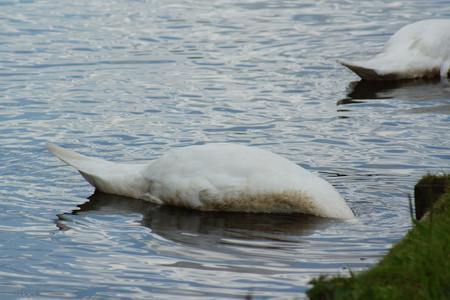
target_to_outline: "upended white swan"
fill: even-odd
[[[276,213],[301,213],[323,217],[342,218],[353,218],[354,214],[345,201],[332,185],[285,158],[258,148],[226,143],[218,143],[172,149],[161,157],[146,164],[121,164],[84,156],[48,142],[47,148],[59,159],[77,169],[88,182],[102,192],[146,200],[158,204],[165,204],[205,211],[230,211]]]
[[[449,77],[450,65],[450,20],[444,19],[430,19],[416,22],[403,27],[392,36],[389,39],[382,50],[375,58],[368,60],[351,62],[346,60],[337,61],[352,70],[363,79],[375,81],[378,80],[391,80],[439,77]]]

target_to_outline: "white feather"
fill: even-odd
[[[351,218],[355,215],[341,196],[329,183],[290,161],[273,153],[254,147],[250,147],[228,143],[220,143],[172,149],[161,157],[146,164],[118,164],[99,159],[86,157],[50,143],[46,146],[52,153],[63,161],[79,170],[85,179],[99,190],[103,192],[147,200],[155,203],[179,206],[206,211],[234,211],[276,213],[302,213],[324,217]]]
[[[344,60],[338,61],[343,65],[349,68],[362,78],[366,80],[390,80],[407,79],[427,77],[448,77],[450,69],[450,20],[440,19],[424,20],[410,24],[402,28],[393,35],[385,45],[381,52],[374,58],[369,60],[352,62]]]

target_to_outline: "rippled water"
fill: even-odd
[[[0,18],[0,183],[0,294],[2,299],[29,298],[38,299],[59,298],[211,299],[252,297],[258,299],[305,297],[309,279],[320,274],[347,274],[374,265],[410,227],[408,196],[418,178],[427,171],[436,172],[449,169],[450,82],[446,79],[439,80],[368,84],[335,62],[339,58],[362,58],[374,55],[392,33],[405,24],[427,18],[450,18],[450,5],[445,1],[158,1],[30,1],[1,2]],[[93,194],[93,189],[78,174],[51,156],[42,145],[47,141],[52,141],[82,153],[118,161],[146,160],[159,156],[170,148],[208,142],[226,141],[258,146],[284,156],[328,180],[339,189],[358,216],[350,221],[281,215],[203,213],[168,207],[157,207],[141,201],[103,194]]]

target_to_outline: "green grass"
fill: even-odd
[[[338,277],[330,279],[324,276],[312,280],[313,287],[306,293],[312,299],[398,299],[450,299],[450,175],[443,175],[446,180],[446,190],[430,211],[429,215],[420,221],[414,221],[414,227],[408,232],[407,236],[391,249],[387,255],[373,268],[359,274],[354,274],[349,278]],[[435,180],[429,176],[429,180]]]
[[[420,181],[426,181],[430,183],[431,183],[435,181],[444,181],[448,187],[449,184],[450,186],[450,174],[442,173],[444,174],[435,175],[431,173],[428,173],[422,177]]]

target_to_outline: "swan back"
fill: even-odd
[[[450,20],[440,19],[433,20],[425,20],[413,23],[406,26],[397,31],[387,42],[380,53],[374,58],[369,60],[352,62],[344,60],[339,62],[353,71],[362,78],[368,80],[392,80],[412,78],[441,76],[447,78],[450,66]]]
[[[339,193],[327,182],[292,162],[280,156],[256,147],[250,147],[228,143],[218,143],[199,146],[191,146],[172,150],[162,157],[150,163],[144,174],[145,178],[152,183],[151,195],[160,199],[165,203],[184,206],[200,210],[217,211],[274,212],[285,213],[301,213],[322,216],[349,218],[353,217],[353,213]]]
[[[345,218],[354,218],[353,213],[339,193],[326,181],[316,176],[294,163],[280,156],[262,149],[227,143],[218,143],[172,149],[161,157],[146,164],[118,164],[100,159],[87,157],[48,143],[47,148],[56,156],[79,171],[87,181],[102,192],[126,196],[150,201],[159,204],[166,204],[206,211],[231,211],[277,213],[301,213],[324,217]]]

